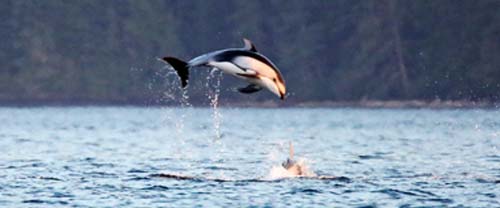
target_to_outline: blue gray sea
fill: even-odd
[[[0,207],[500,207],[500,109],[367,109],[345,108],[240,108],[112,107],[0,107]],[[316,177],[291,177],[276,171],[287,157],[290,141],[295,146],[295,155]]]

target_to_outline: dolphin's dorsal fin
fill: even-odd
[[[254,52],[257,52],[257,49],[256,48],[251,41],[245,38],[243,38],[244,43],[245,45],[244,44],[244,49]]]
[[[294,150],[292,142],[290,142],[289,147],[289,159],[292,160],[293,160],[294,152]]]

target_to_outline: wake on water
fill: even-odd
[[[215,177],[201,177],[185,175],[177,173],[167,173],[151,174],[150,177],[154,178],[158,178],[178,180],[206,181],[223,182],[262,182],[279,180],[288,179],[304,179],[327,180],[332,180],[344,182],[351,182],[351,179],[343,176],[339,176],[319,175],[312,171],[308,165],[308,161],[304,158],[300,158],[296,163],[301,166],[303,171],[301,175],[296,175],[289,171],[281,165],[273,165],[269,171],[267,175],[259,177],[246,179],[236,179],[228,177],[221,176]]]

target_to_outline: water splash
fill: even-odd
[[[173,125],[175,129],[175,136],[178,140],[179,147],[174,149],[178,150],[174,153],[181,158],[189,157],[189,154],[184,154],[187,152],[181,147],[185,147],[186,141],[186,118],[188,115],[189,109],[193,105],[189,102],[188,89],[186,88],[184,89],[180,87],[179,79],[177,74],[174,69],[170,66],[166,65],[159,71],[157,71],[153,79],[148,86],[152,83],[163,83],[160,87],[162,91],[161,96],[158,98],[157,103],[164,104],[169,104],[180,105],[182,108],[176,108],[162,107],[164,113],[162,117],[162,122],[166,125]],[[151,87],[150,90],[154,90]]]
[[[291,171],[286,169],[281,165],[276,165],[272,166],[268,174],[264,179],[267,180],[274,180],[283,178],[304,177],[317,177],[317,174],[312,171],[309,167],[308,162],[305,158],[299,158],[296,164],[298,169],[299,167],[302,175],[298,175]]]
[[[208,89],[210,89],[208,93],[207,94],[210,101],[210,105],[213,110],[212,116],[214,128],[215,139],[218,140],[222,137],[221,130],[222,118],[222,114],[220,113],[218,105],[219,105],[220,88],[220,84],[222,79],[222,73],[214,67],[211,71],[209,76],[207,76],[207,81],[206,85]],[[215,79],[213,84],[212,79]]]
[[[314,161],[301,157],[294,160],[294,150],[291,142],[282,141],[272,146],[271,150],[268,155],[268,160],[270,160],[273,165],[265,177],[262,178],[265,180],[275,180],[279,179],[288,178],[302,177],[315,178],[319,176],[310,168],[310,164]],[[288,152],[285,154],[289,157],[284,161],[278,165],[275,164],[279,162],[283,155],[283,152]],[[287,165],[288,169],[284,167]],[[285,148],[286,145],[289,148]]]
[[[189,101],[188,90],[186,87],[185,89],[181,89],[181,95],[180,104],[181,108],[180,109],[181,113],[179,117],[177,117],[176,122],[176,129],[177,137],[181,139],[181,144],[184,145],[186,141],[184,140],[186,140],[184,132],[185,128],[185,123],[188,111],[192,106],[192,105]]]
[[[222,78],[222,72],[215,68],[210,71],[210,73],[207,77],[206,87],[210,90],[206,93],[210,101],[210,105],[212,109],[212,116],[213,128],[215,136],[212,144],[216,152],[214,156],[215,161],[221,166],[224,162],[225,144],[221,141],[222,135],[221,131],[222,119],[222,115],[220,111],[219,106],[220,86]],[[224,170],[218,170],[216,174],[218,178],[226,178]]]
[[[161,69],[163,70],[167,70],[167,74],[162,77],[158,72],[156,77],[159,77],[164,80],[173,80],[167,84],[169,85],[164,87],[165,91],[161,94],[163,95],[158,101],[158,103],[171,103],[180,104],[182,112],[180,116],[175,116],[173,119],[175,119],[176,132],[178,137],[183,137],[183,133],[185,126],[186,112],[186,108],[192,107],[192,105],[189,101],[189,97],[187,88],[180,90],[180,96],[179,93],[178,87],[171,87],[174,86],[179,86],[178,76],[174,69],[170,66],[167,65]],[[210,105],[213,110],[212,117],[213,122],[213,126],[216,142],[222,137],[221,129],[222,121],[222,115],[219,110],[219,106],[220,86],[222,78],[222,72],[215,68],[213,68],[210,72],[207,78],[206,87],[210,90],[206,93],[210,101]],[[152,91],[151,82],[149,87]],[[164,60],[157,59],[162,62]],[[171,116],[167,119],[172,119]],[[181,141],[184,142],[184,139]]]
[[[169,114],[168,121],[172,121],[175,126],[175,135],[180,141],[176,144],[180,146],[176,150],[175,155],[180,158],[187,158],[192,157],[189,150],[186,151],[187,141],[188,138],[185,138],[186,119],[190,110],[193,106],[189,101],[189,96],[187,88],[183,89],[179,87],[180,85],[177,73],[169,66],[164,67],[167,71],[162,79],[171,81],[165,83],[163,95],[159,101],[161,103],[170,103],[180,105],[180,108],[173,109],[169,108],[167,109],[171,111]],[[219,163],[224,163],[225,144],[221,141],[222,135],[221,131],[222,119],[222,115],[219,108],[219,98],[221,90],[220,87],[222,79],[222,72],[214,68],[209,73],[206,79],[206,87],[208,90],[207,95],[209,99],[212,110],[212,120],[215,137],[211,144],[216,151],[212,158]],[[220,170],[218,174],[220,177],[224,177],[224,171]]]

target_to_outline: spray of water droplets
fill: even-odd
[[[193,106],[189,102],[188,89],[180,89],[179,79],[177,73],[171,67],[167,65],[161,71],[166,73],[157,72],[154,79],[161,79],[163,84],[160,88],[162,90],[161,97],[158,98],[157,102],[161,104],[167,103],[168,104],[173,104],[180,105],[182,108],[176,108],[162,107],[163,110],[162,121],[165,125],[173,125],[175,129],[175,134],[176,138],[179,138],[178,148],[173,148],[177,150],[176,155],[179,157],[185,157],[189,155],[189,154],[186,155],[182,147],[185,147],[186,142],[185,129],[186,117],[188,116],[189,108]],[[152,80],[152,82],[159,82],[156,80]]]
[[[176,155],[181,158],[187,158],[191,157],[189,149],[185,149],[187,145],[187,141],[185,129],[186,127],[186,120],[191,112],[192,104],[189,102],[188,89],[180,89],[180,85],[177,73],[169,65],[162,69],[168,71],[158,78],[166,80],[161,99],[158,103],[166,103],[180,105],[180,108],[165,108],[165,123],[173,124],[175,128],[175,134],[179,141]],[[214,68],[210,72],[207,77],[205,85],[208,90],[206,94],[210,102],[210,105],[212,109],[212,116],[213,129],[215,136],[210,145],[214,145],[212,149],[216,151],[212,159],[218,163],[224,163],[224,159],[225,146],[221,139],[223,135],[221,132],[222,119],[222,115],[219,108],[220,87],[222,79],[222,72]],[[224,173],[221,169],[219,176],[223,177]]]
[[[210,90],[206,93],[210,101],[210,105],[212,109],[212,115],[213,127],[215,138],[212,144],[216,147],[212,148],[216,150],[215,156],[213,154],[213,158],[219,165],[223,165],[224,161],[225,145],[222,141],[221,125],[222,123],[222,115],[220,111],[219,106],[220,86],[222,78],[222,72],[214,68],[211,70],[210,74],[207,78],[206,87]],[[225,174],[223,170],[219,170],[217,174],[219,177],[224,178]]]
[[[220,94],[220,85],[222,78],[222,73],[215,68],[214,67],[211,71],[209,76],[207,76],[207,80],[206,85],[208,89],[210,89],[207,95],[210,101],[210,106],[212,107],[213,111],[212,116],[214,127],[214,131],[216,140],[219,140],[222,136],[221,132],[222,116],[218,107],[219,98]]]

